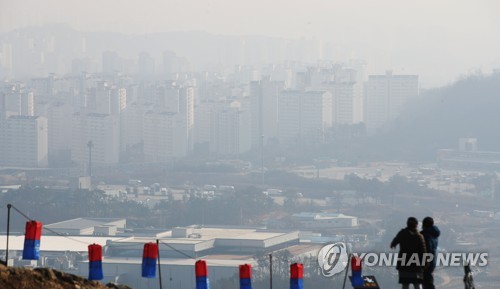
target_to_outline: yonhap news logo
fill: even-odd
[[[318,254],[318,264],[321,270],[322,275],[326,277],[330,277],[345,270],[349,262],[349,257],[355,257],[354,260],[363,262],[363,266],[371,267],[378,266],[396,267],[398,263],[402,266],[424,266],[429,263],[435,262],[436,266],[449,267],[455,267],[467,265],[480,267],[487,266],[488,262],[488,253],[454,252],[439,252],[435,255],[427,253],[421,254],[400,254],[393,252],[385,253],[387,252],[377,253],[370,252],[366,253],[348,253],[347,246],[344,242],[337,242],[339,243],[329,244],[321,248]]]
[[[318,263],[321,269],[322,276],[329,277],[341,272],[346,268],[348,261],[348,257],[347,248],[346,244],[342,242],[337,242],[339,243],[329,244],[321,248],[318,254]]]

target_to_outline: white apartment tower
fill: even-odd
[[[0,163],[2,166],[25,167],[48,167],[48,130],[47,119],[43,117],[33,116],[11,116],[5,119],[0,119]]]
[[[333,84],[332,95],[333,93],[332,102],[332,120],[333,124],[356,124],[363,121],[363,87],[361,82],[336,82]]]
[[[401,113],[408,101],[417,97],[419,93],[418,82],[418,75],[393,75],[391,71],[387,71],[385,75],[370,75],[365,85],[365,121],[368,133],[373,133],[389,121],[396,119]]]
[[[126,106],[120,115],[120,151],[127,151],[129,148],[139,144],[143,141],[143,128],[144,110],[144,106],[139,103],[135,102]]]
[[[276,139],[278,136],[278,96],[285,86],[284,82],[277,82],[264,79],[265,80],[251,82],[250,87],[250,104],[251,126],[251,132],[252,148],[259,148],[263,140],[265,145],[270,139]],[[265,138],[262,140],[262,136]]]
[[[181,116],[185,119],[184,121],[186,125],[187,144],[187,148],[188,152],[192,151],[194,143],[194,124],[195,116],[194,111],[195,95],[195,91],[194,87],[188,86],[182,87],[179,91],[179,112]]]
[[[34,116],[34,91],[29,91],[23,88],[23,84],[15,84],[13,85],[9,85],[4,87],[0,97],[0,109],[2,110],[0,113],[6,117],[16,115],[30,116]]]
[[[196,116],[195,129],[196,143],[205,145],[211,154],[228,156],[229,155],[237,155],[246,152],[251,149],[250,128],[250,116],[248,110],[243,110],[240,103],[236,101],[232,103],[202,103],[196,107]]]
[[[280,143],[284,143],[294,141],[316,142],[321,140],[325,130],[332,126],[332,94],[327,91],[284,91],[279,96],[278,129],[278,134]]]
[[[106,114],[91,113],[85,114],[79,113],[75,113],[72,118],[71,145],[71,160],[85,166],[88,162],[89,158],[89,149],[87,145],[91,140],[93,146],[91,151],[92,155],[92,164],[98,166],[118,164],[119,158],[119,130],[118,117]]]
[[[176,113],[166,112],[158,113],[150,111],[145,114],[143,125],[143,132],[144,144],[143,148],[145,161],[150,162],[164,162],[179,158],[185,157],[187,154],[187,139],[185,118]]]
[[[73,110],[71,106],[63,103],[56,103],[48,107],[47,112],[47,118],[48,124],[50,128],[48,132],[48,136],[49,154],[50,158],[58,158],[64,155],[68,155],[71,150],[71,143],[67,137],[71,135],[72,125],[71,119]]]

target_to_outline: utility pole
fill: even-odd
[[[10,211],[12,206],[11,204],[7,204],[7,210],[8,208],[7,217],[7,223],[6,248],[6,257],[5,264],[8,268],[9,254],[9,244],[10,226]]]
[[[158,250],[158,265],[159,279],[159,283],[160,289],[162,289],[162,280],[161,269],[160,252],[159,241],[157,238],[156,242]],[[172,278],[169,279],[172,280]]]
[[[270,289],[273,289],[273,267],[272,258],[272,254],[269,254],[270,266]]]
[[[264,173],[265,175],[264,168],[264,135],[261,135],[261,169],[261,186],[263,190],[264,188]]]

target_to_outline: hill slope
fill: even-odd
[[[376,146],[387,157],[397,159],[431,160],[435,159],[436,150],[446,148],[458,148],[458,140],[462,137],[474,137],[478,139],[479,150],[492,151],[500,151],[500,98],[500,72],[489,76],[475,75],[462,79],[450,86],[425,92],[419,99],[414,102],[400,118],[371,140],[371,144]]]
[[[74,275],[65,273],[48,268],[40,268],[32,269],[13,267],[7,267],[0,263],[0,288],[5,289],[77,289],[108,289],[112,288],[119,289],[130,289],[130,287],[121,285],[108,284],[105,286],[96,281],[90,281],[84,278]]]

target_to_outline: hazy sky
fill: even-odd
[[[254,0],[250,1],[230,0],[88,0],[84,1],[62,0],[0,0],[0,33],[24,26],[54,22],[63,22],[81,30],[104,30],[128,33],[142,33],[187,30],[201,30],[217,34],[254,34],[283,37],[314,37],[331,42],[342,54],[338,58],[349,56],[367,59],[374,70],[382,72],[387,68],[410,73],[418,73],[430,84],[447,82],[459,74],[478,69],[488,72],[493,68],[500,68],[500,0],[426,0],[412,1],[390,0],[365,1],[357,0]]]

